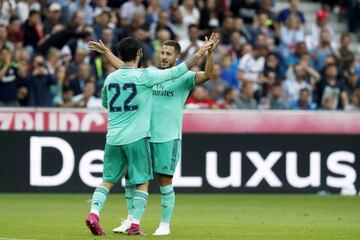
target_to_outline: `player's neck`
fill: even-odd
[[[124,62],[124,65],[123,63],[122,68],[137,68],[138,64],[137,62],[133,61],[129,62]]]

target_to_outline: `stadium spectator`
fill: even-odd
[[[231,55],[233,59],[239,59],[242,57],[243,53],[243,44],[246,43],[246,39],[242,38],[242,37],[239,32],[234,31],[231,35],[231,43],[229,53],[229,55]]]
[[[41,28],[41,20],[39,11],[31,10],[29,14],[29,17],[23,25],[22,27],[24,35],[24,46],[26,47],[28,46],[33,48],[30,49],[35,49],[38,44],[39,41],[43,39],[44,35]]]
[[[331,43],[331,39],[330,32],[325,29],[321,31],[320,38],[320,42],[318,46],[314,49],[313,54],[314,65],[317,71],[321,71],[325,66],[325,58],[330,55],[337,55],[337,52],[332,48]]]
[[[145,8],[143,4],[143,0],[132,0],[125,2],[121,7],[120,15],[123,26],[124,25],[129,25],[133,19],[134,15],[139,12],[145,13]]]
[[[158,18],[158,21],[154,22],[150,25],[150,36],[152,39],[156,39],[156,35],[159,31],[160,30],[164,29],[168,31],[170,34],[170,39],[174,40],[175,38],[174,27],[170,21],[169,20],[169,15],[167,11],[161,11]]]
[[[49,34],[51,33],[54,26],[59,24],[63,25],[63,23],[61,20],[61,12],[62,8],[60,4],[58,3],[52,3],[49,7],[47,14],[47,18],[44,21],[43,28],[44,34]]]
[[[347,94],[349,101],[349,103],[352,103],[352,97],[357,88],[360,88],[359,74],[355,68],[352,68],[346,71],[345,70],[344,76],[345,80],[344,89]]]
[[[10,19],[8,28],[7,30],[7,41],[11,42],[14,46],[16,48],[22,47],[24,39],[24,35],[22,30],[21,27],[21,22],[18,16],[12,16]],[[1,35],[2,35],[6,34],[6,31],[1,29],[1,26],[0,29],[0,49],[3,41]]]
[[[14,50],[14,46],[12,42],[8,40],[8,33],[7,29],[4,25],[0,25],[0,49],[4,47],[9,49],[12,52]]]
[[[96,88],[94,82],[86,82],[82,93],[77,95],[73,97],[72,101],[75,102],[75,103],[77,107],[96,108],[100,108],[101,106],[101,99],[98,98],[94,96]]]
[[[286,59],[290,56],[291,52],[292,54],[295,50],[296,44],[300,42],[303,42],[305,38],[305,33],[303,27],[301,26],[299,17],[296,15],[290,14],[292,15],[289,15],[285,23],[285,25],[281,27],[280,34],[280,41],[279,52],[285,60]]]
[[[105,8],[106,9],[97,9],[97,12],[94,13],[94,35],[95,39],[99,39],[101,36],[102,30],[109,27],[110,26],[111,16],[110,10]]]
[[[346,110],[351,111],[360,111],[360,88],[358,88],[353,92],[352,101],[352,105],[351,103],[347,109],[346,107]]]
[[[261,84],[267,81],[263,74],[264,69],[265,65],[265,57],[267,53],[267,47],[263,45],[256,45],[251,52],[244,55],[241,59],[238,68],[238,78],[242,83],[250,82],[255,83],[252,86],[254,87],[255,93],[259,99],[260,95],[259,91],[261,88]]]
[[[191,94],[188,98],[185,104],[185,108],[192,109],[213,109],[218,108],[218,106],[216,102],[208,96],[208,92],[207,91],[203,86],[199,85],[200,86],[196,86],[192,91]]]
[[[310,51],[314,49],[318,46],[321,32],[324,30],[328,31],[330,36],[332,48],[336,49],[337,47],[336,39],[335,34],[333,29],[328,22],[328,17],[329,19],[328,12],[325,10],[321,9],[317,11],[316,18],[316,23],[312,23],[308,32],[311,33],[306,36],[306,42],[307,46]]]
[[[74,95],[78,95],[82,93],[85,86],[87,82],[95,82],[94,76],[91,75],[91,71],[90,65],[85,63],[81,63],[79,66],[77,74],[74,79],[70,79],[69,86],[73,89],[74,93]]]
[[[261,0],[260,3],[260,8],[259,13],[266,13],[269,19],[268,23],[269,27],[274,28],[275,28],[274,24],[276,23],[276,17],[277,17],[276,13],[271,10],[272,6],[272,0]]]
[[[231,4],[231,10],[234,16],[239,16],[243,19],[245,24],[249,26],[252,24],[254,19],[260,8],[258,1],[254,0],[245,0],[241,1],[232,1]]]
[[[225,81],[220,78],[221,68],[222,67],[218,64],[215,64],[214,67],[213,73],[213,77],[203,85],[208,90],[209,94],[210,97],[216,101],[223,97],[223,93],[224,91],[228,86]]]
[[[299,17],[301,24],[304,24],[305,22],[305,17],[303,12],[299,10],[300,1],[298,0],[289,0],[289,4],[290,4],[289,8],[288,8],[281,10],[278,16],[277,21],[282,24],[285,24],[289,16],[293,14],[297,15]]]
[[[17,14],[20,18],[21,22],[23,23],[29,18],[31,9],[36,11],[39,12],[41,11],[41,5],[39,0],[22,0],[17,3]]]
[[[334,64],[328,64],[325,69],[325,73],[321,81],[318,82],[316,86],[317,92],[317,105],[321,107],[327,109],[334,109],[332,110],[338,109],[347,108],[348,99],[345,91],[344,90],[344,86],[342,81],[338,79],[339,76],[338,71],[338,67]]]
[[[237,108],[242,109],[257,109],[257,103],[254,97],[254,89],[253,84],[255,83],[249,82],[244,82],[242,86],[240,94],[238,99],[236,102],[236,104]]]
[[[265,64],[263,73],[265,74],[263,75],[267,75],[268,72],[272,72],[275,73],[275,79],[276,81],[280,81],[284,80],[283,71],[280,66],[278,56],[274,53],[270,53],[266,56],[265,60]]]
[[[222,109],[237,109],[236,100],[237,102],[238,96],[238,92],[236,89],[228,87],[228,88],[225,89],[223,93],[223,98],[218,101],[219,108]]]
[[[174,28],[174,32],[178,41],[184,40],[188,38],[188,27],[185,23],[181,12],[179,8],[174,8],[171,15],[172,17],[172,21]]]
[[[0,25],[3,25],[7,26],[12,15],[14,15],[16,11],[17,5],[16,1],[14,0],[9,0],[5,1],[1,1],[0,6]]]
[[[53,95],[51,91],[51,87],[57,84],[54,75],[50,74],[49,70],[46,67],[44,57],[40,55],[35,55],[33,62],[33,69],[31,73],[27,82],[27,86],[29,91],[28,101],[28,105],[31,106],[47,107],[51,107],[53,103],[52,101]]]
[[[69,13],[68,19],[72,18],[75,12],[78,11],[83,11],[85,15],[86,20],[86,24],[92,24],[93,22],[93,15],[94,13],[92,8],[89,4],[89,1],[87,0],[75,0],[75,1],[71,3],[68,10],[68,15]]]
[[[300,90],[305,88],[308,89],[311,93],[312,89],[312,88],[310,84],[306,81],[305,70],[304,66],[301,64],[297,64],[293,66],[293,74],[291,75],[284,81],[283,86],[286,100],[288,104],[298,100],[299,98]]]
[[[351,34],[347,32],[346,32],[342,34],[340,40],[339,54],[340,58],[340,62],[343,68],[347,63],[349,61],[347,60],[354,57],[354,55],[350,48],[351,42],[352,44]]]
[[[224,15],[219,1],[215,0],[209,0],[205,1],[201,1],[204,5],[200,12],[199,28],[202,30],[214,29],[220,27],[222,23]]]
[[[182,5],[180,5],[179,9],[183,17],[183,22],[184,20],[185,25],[189,26],[190,25],[198,25],[199,23],[200,17],[200,13],[198,8],[196,7],[195,2],[194,0],[184,0]]]
[[[235,31],[235,25],[234,18],[231,16],[226,16],[222,24],[220,33],[221,37],[221,43],[225,45],[231,44],[230,43],[231,34]]]
[[[0,50],[0,106],[13,106],[11,107],[19,106],[18,97],[18,91],[21,87],[21,81],[18,75],[18,69],[16,65],[12,61],[10,49],[4,48]]]
[[[264,109],[275,109],[280,110],[287,109],[287,105],[285,100],[283,97],[283,91],[281,82],[276,82],[272,85],[271,86],[271,91],[269,95],[261,99],[260,103],[259,104],[259,108]]]
[[[270,27],[269,22],[269,18],[267,14],[265,13],[261,13],[258,15],[256,15],[252,25],[252,39],[255,39],[257,35],[261,34],[264,35],[267,40],[267,42],[274,42],[275,40],[275,32]]]
[[[237,58],[233,59],[230,55],[224,55],[221,61],[221,66],[222,70],[220,76],[220,78],[224,80],[230,87],[237,88],[239,87],[239,82],[237,78],[238,61]]]
[[[290,103],[289,108],[295,110],[315,110],[317,106],[314,102],[311,101],[311,96],[310,92],[308,88],[304,88],[300,90],[299,97],[298,99]]]
[[[55,97],[54,100],[54,106],[57,107],[70,108],[77,107],[77,103],[73,101],[74,94],[72,89],[68,86],[64,86],[61,92],[61,96],[59,97]]]
[[[161,13],[161,0],[148,0],[148,6],[146,12],[146,21],[149,25],[153,23],[154,22],[158,21]]]
[[[181,47],[181,57],[182,59],[186,59],[194,53],[195,53],[203,43],[203,41],[199,40],[200,33],[197,25],[191,24],[190,26],[189,24],[188,31],[189,37],[190,38],[179,41],[179,43]]]
[[[54,74],[56,69],[60,63],[61,59],[61,53],[58,49],[51,47],[53,48],[50,48],[47,54],[46,65],[46,67],[50,74]]]

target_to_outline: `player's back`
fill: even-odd
[[[142,138],[150,136],[150,122],[152,98],[152,89],[144,80],[144,69],[128,68],[120,68],[120,69],[112,73],[106,78],[103,89],[103,106],[107,108],[108,114],[108,122],[107,143],[111,145],[121,145],[134,142]]]

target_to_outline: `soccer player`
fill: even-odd
[[[104,156],[103,182],[95,190],[92,199],[90,213],[86,220],[86,224],[90,230],[94,235],[104,235],[104,231],[99,224],[99,216],[108,195],[113,186],[122,178],[126,168],[128,173],[128,183],[135,186],[132,202],[133,209],[132,216],[131,225],[128,231],[128,235],[144,235],[140,229],[140,222],[147,204],[148,194],[148,181],[152,179],[152,168],[149,143],[151,110],[152,106],[152,87],[170,80],[176,80],[194,66],[205,54],[212,47],[212,42],[208,41],[188,60],[184,63],[170,69],[162,70],[153,68],[137,69],[138,64],[142,56],[142,50],[140,47],[140,42],[134,38],[124,38],[119,45],[119,51],[123,64],[118,70],[110,74],[105,80],[102,92],[102,105],[107,109],[108,115],[108,128]]]
[[[199,85],[210,79],[213,73],[214,61],[214,51],[219,41],[217,34],[212,34],[210,41],[214,42],[213,47],[209,50],[205,70],[196,73],[191,71],[188,72],[177,79],[153,86],[153,99],[151,123],[151,135],[150,144],[154,165],[153,171],[159,175],[159,180],[161,196],[162,218],[160,224],[153,235],[170,235],[170,222],[175,203],[175,196],[172,181],[177,163],[180,157],[181,147],[182,125],[182,118],[183,106],[191,89],[196,85]],[[179,44],[175,41],[166,41],[162,47],[160,55],[160,68],[163,69],[174,67],[180,56],[181,49]],[[126,178],[125,196],[127,200],[128,212],[128,218],[117,228],[113,229],[114,232],[121,233],[125,233],[130,228],[134,212],[132,207],[135,188]],[[95,42],[89,42],[90,49],[104,54],[115,68],[119,68],[123,66],[123,62],[113,55],[109,49],[100,41],[99,43]]]

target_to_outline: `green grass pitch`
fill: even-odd
[[[177,194],[176,206],[171,227],[172,233],[171,237],[160,237],[160,239],[191,239],[272,240],[300,240],[304,239],[325,240],[335,239],[360,240],[360,197],[297,195],[258,195],[236,194],[225,195],[185,194]],[[111,194],[101,215],[101,222],[107,233],[106,237],[93,237],[85,226],[84,221],[89,209],[91,194],[0,194],[0,240],[33,239],[129,239],[129,237],[112,233],[112,228],[118,225],[121,218],[126,216],[125,202],[123,196],[119,194]],[[149,204],[142,222],[142,228],[147,235],[144,239],[159,239],[151,235],[158,225],[160,217],[160,196],[154,194],[149,197]]]

